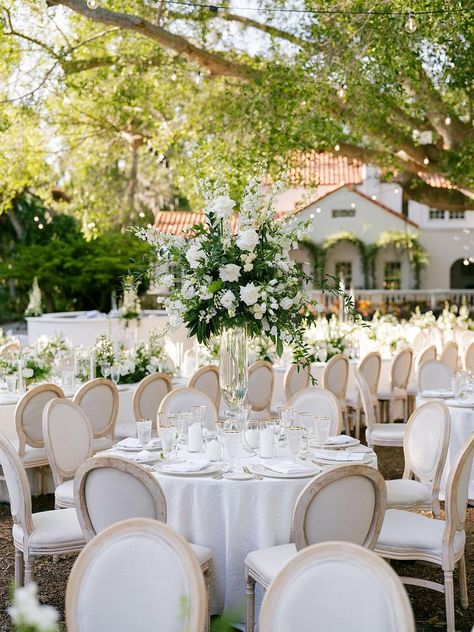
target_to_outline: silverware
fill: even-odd
[[[244,472],[252,476],[256,480],[263,480],[263,477],[257,474],[256,474],[249,469],[248,466],[243,466],[243,468],[242,468]]]
[[[223,477],[223,472],[218,472],[212,476],[212,479],[217,480],[221,480]]]

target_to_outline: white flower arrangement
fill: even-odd
[[[191,336],[196,335],[198,342],[206,344],[212,336],[220,334],[224,328],[243,327],[251,338],[262,335],[268,336],[281,356],[285,342],[293,348],[295,360],[308,365],[309,350],[304,341],[304,332],[318,310],[305,287],[311,282],[310,276],[297,266],[291,255],[313,220],[300,220],[294,214],[278,219],[273,205],[274,193],[268,199],[263,192],[262,181],[253,177],[246,188],[239,209],[236,202],[230,198],[228,185],[220,183],[202,182],[205,222],[192,227],[184,237],[162,233],[155,229],[134,228],[136,235],[153,246],[154,256],[150,269],[152,280],[156,286],[163,286],[163,277],[173,271],[175,275],[175,282],[164,302],[172,326],[186,325]],[[324,277],[322,290],[338,295],[350,306],[350,300],[330,278]],[[238,207],[237,217],[232,216]]]
[[[37,593],[37,585],[32,582],[23,587],[16,589],[13,600],[13,604],[8,607],[8,613],[14,626],[15,632],[57,632],[58,628],[57,624],[59,617],[57,610],[53,606],[47,605],[41,605],[38,600]]]
[[[36,317],[41,316],[43,312],[42,307],[42,302],[41,291],[39,287],[37,277],[35,277],[33,281],[32,287],[29,293],[29,301],[25,313],[25,317]]]
[[[124,279],[123,286],[123,293],[122,302],[119,311],[119,317],[123,320],[127,321],[141,318],[142,310],[136,286],[132,277],[128,276]]]

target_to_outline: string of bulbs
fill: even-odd
[[[444,10],[446,9],[431,9],[403,11],[369,10],[364,11],[356,10],[314,9],[294,9],[278,7],[264,9],[267,12],[292,14],[329,15],[379,16],[377,17],[402,16],[406,16],[405,29],[408,33],[414,33],[417,29],[417,24],[415,16],[428,15],[441,15],[474,12],[474,9],[467,8]],[[222,5],[198,3],[184,0],[166,0],[170,4],[209,10],[212,13],[217,13],[221,10],[228,10],[229,7]],[[259,7],[232,7],[233,10],[242,11],[260,11]],[[87,0],[87,5],[89,9],[94,10],[98,8],[99,4],[96,0]]]

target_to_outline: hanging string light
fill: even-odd
[[[408,18],[405,24],[405,30],[409,33],[414,33],[417,29],[417,25],[413,12],[409,11]]]
[[[87,0],[87,5],[89,9],[93,10],[97,9],[98,5],[97,1],[95,0]]]

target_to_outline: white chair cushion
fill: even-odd
[[[213,555],[211,550],[203,546],[189,543],[192,549],[197,558],[200,565],[202,566],[212,560]]]
[[[25,448],[25,453],[23,461],[26,467],[33,464],[37,463],[41,463],[48,464],[48,461],[45,448],[36,448],[26,445]],[[19,440],[12,440],[11,442],[14,448],[18,452],[19,450]]]
[[[354,408],[360,408],[361,406],[361,401],[359,393],[356,391],[352,391],[354,392],[348,392],[346,395],[345,401],[346,405],[347,405]]]
[[[33,513],[32,517],[34,528],[30,541],[30,548],[59,548],[61,545],[66,546],[80,546],[85,544],[85,539],[83,534],[74,508]],[[14,524],[12,530],[15,543],[21,548],[23,544],[23,529],[21,525]]]
[[[407,390],[396,387],[392,390],[391,388],[381,389],[377,392],[377,398],[380,400],[387,400],[392,399],[403,398],[407,396]]]
[[[111,448],[113,444],[113,441],[108,437],[99,437],[101,438],[94,439],[93,442],[93,451],[95,452],[99,452]]]
[[[74,507],[74,495],[73,491],[74,481],[75,480],[71,479],[57,486],[55,490],[55,500],[62,505],[66,505],[70,507]]]
[[[405,433],[406,424],[398,423],[376,423],[370,431],[370,438],[372,442],[378,439],[386,441],[390,440],[394,441],[395,440],[403,442],[403,438]]]
[[[387,508],[401,508],[418,505],[430,505],[432,500],[431,495],[431,490],[430,486],[415,480],[404,479],[386,480],[387,500]]]
[[[434,519],[408,511],[396,509],[390,509],[386,511],[382,528],[375,550],[382,554],[395,550],[402,552],[408,549],[406,558],[410,559],[409,551],[418,551],[431,554],[441,559],[442,553],[442,539],[446,521]],[[455,533],[454,552],[456,556],[463,550],[465,543],[465,531]]]
[[[410,396],[416,396],[418,392],[417,385],[417,383],[416,382],[412,382],[408,384],[407,389],[407,394]]]
[[[281,570],[297,553],[296,546],[292,544],[281,545],[254,551],[248,554],[245,561],[246,566],[252,569],[254,575],[258,577],[260,583],[267,586],[272,580]]]

